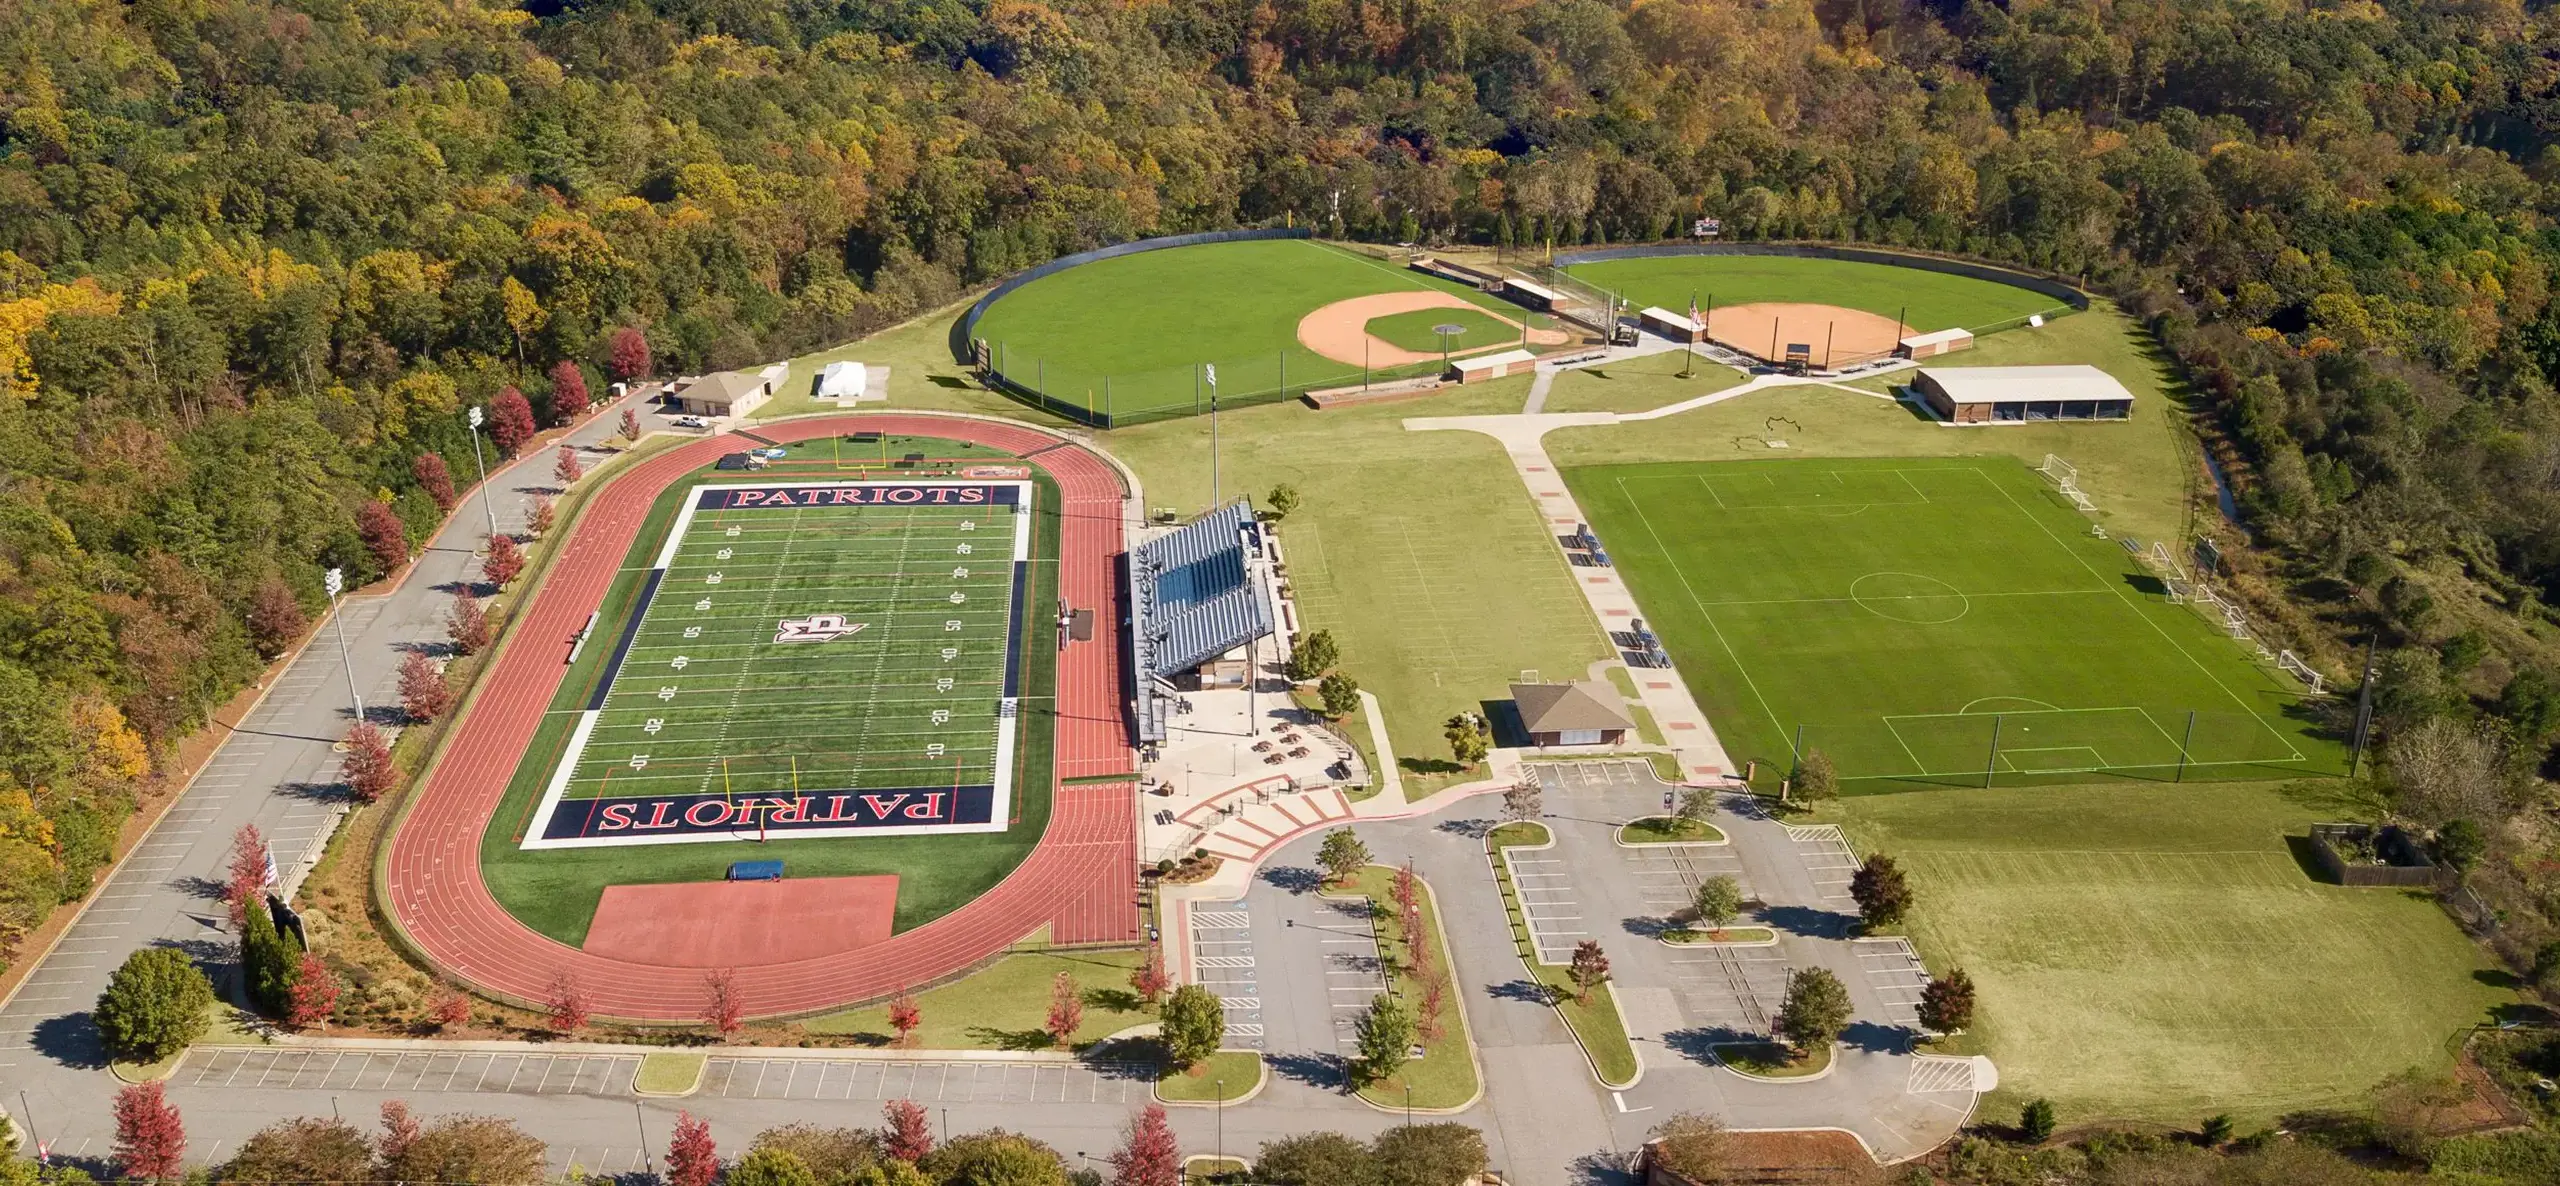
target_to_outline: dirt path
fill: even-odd
[[[1296,327],[1299,344],[1325,358],[1348,365],[1386,368],[1434,360],[1437,353],[1409,350],[1367,333],[1366,326],[1371,320],[1388,315],[1438,308],[1486,310],[1451,293],[1434,290],[1413,290],[1369,295],[1330,303],[1307,314]],[[1564,345],[1572,339],[1561,331],[1530,329],[1528,343],[1539,346]],[[1513,345],[1506,342],[1451,353],[1453,357]]]

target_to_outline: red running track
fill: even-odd
[[[402,932],[437,968],[489,994],[542,1002],[559,973],[572,973],[598,1015],[635,1020],[684,1021],[699,1017],[704,1001],[703,972],[599,957],[544,936],[512,917],[488,891],[477,859],[482,837],[565,674],[565,648],[600,604],[657,498],[675,481],[743,445],[714,437],[656,455],[617,477],[587,503],[463,720],[389,841],[383,905]],[[1139,938],[1134,790],[1125,784],[1055,787],[1050,823],[1028,858],[987,894],[942,917],[868,948],[736,969],[736,982],[751,1013],[762,1016],[801,1014],[880,997],[960,971],[1047,926],[1058,943],[1136,942]],[[1123,615],[1113,560],[1123,549],[1124,488],[1117,471],[1096,454],[1039,430],[1006,422],[897,412],[816,418],[758,426],[758,435],[783,443],[861,429],[970,441],[1019,455],[1048,447],[1034,462],[1054,477],[1063,498],[1060,596],[1115,625]],[[1122,658],[1115,642],[1071,646],[1059,658],[1055,777],[1128,773],[1135,768],[1121,716]]]

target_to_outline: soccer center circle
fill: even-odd
[[[1850,597],[1861,608],[1889,620],[1920,625],[1946,624],[1962,618],[1970,610],[1970,599],[1948,582],[1920,574],[1886,571],[1866,574],[1851,582]]]
[[[606,477],[571,524],[560,552],[523,599],[508,632],[432,766],[396,817],[376,876],[375,896],[394,936],[437,972],[492,998],[537,1008],[564,977],[574,981],[597,1016],[645,1022],[697,1020],[704,1002],[704,970],[601,956],[542,934],[507,911],[491,890],[475,854],[516,768],[568,669],[547,641],[575,637],[596,611],[661,493],[724,455],[757,446],[757,440],[721,436],[687,442]],[[1058,944],[1134,944],[1142,933],[1134,887],[1136,807],[1127,782],[1082,780],[1135,771],[1119,704],[1126,671],[1117,645],[1071,647],[1059,656],[1050,821],[1029,855],[988,892],[929,922],[856,949],[732,968],[734,983],[752,1017],[800,1016],[877,998],[958,974],[1045,927]],[[790,419],[754,426],[758,439],[785,444],[861,430],[957,440],[998,450],[1048,473],[1061,498],[1058,596],[1114,622],[1121,611],[1113,558],[1123,551],[1127,486],[1111,461],[1056,434],[1002,419],[925,413],[870,413]]]

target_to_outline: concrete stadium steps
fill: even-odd
[[[1350,803],[1338,789],[1329,788],[1307,794],[1276,797],[1270,802],[1247,806],[1201,839],[1197,846],[1221,858],[1257,862],[1270,852],[1305,833],[1348,821],[1354,815]]]

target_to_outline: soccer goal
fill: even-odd
[[[2276,661],[2279,668],[2296,676],[2316,695],[2325,695],[2325,681],[2323,676],[2288,649],[2279,651]]]
[[[2057,491],[2083,512],[2095,513],[2096,508],[2093,502],[2079,486],[2077,468],[2055,454],[2047,454],[2036,471],[2054,484]]]
[[[2149,558],[2150,562],[2164,577],[2183,582],[2188,579],[2188,575],[2176,562],[2164,541],[2155,540]]]

